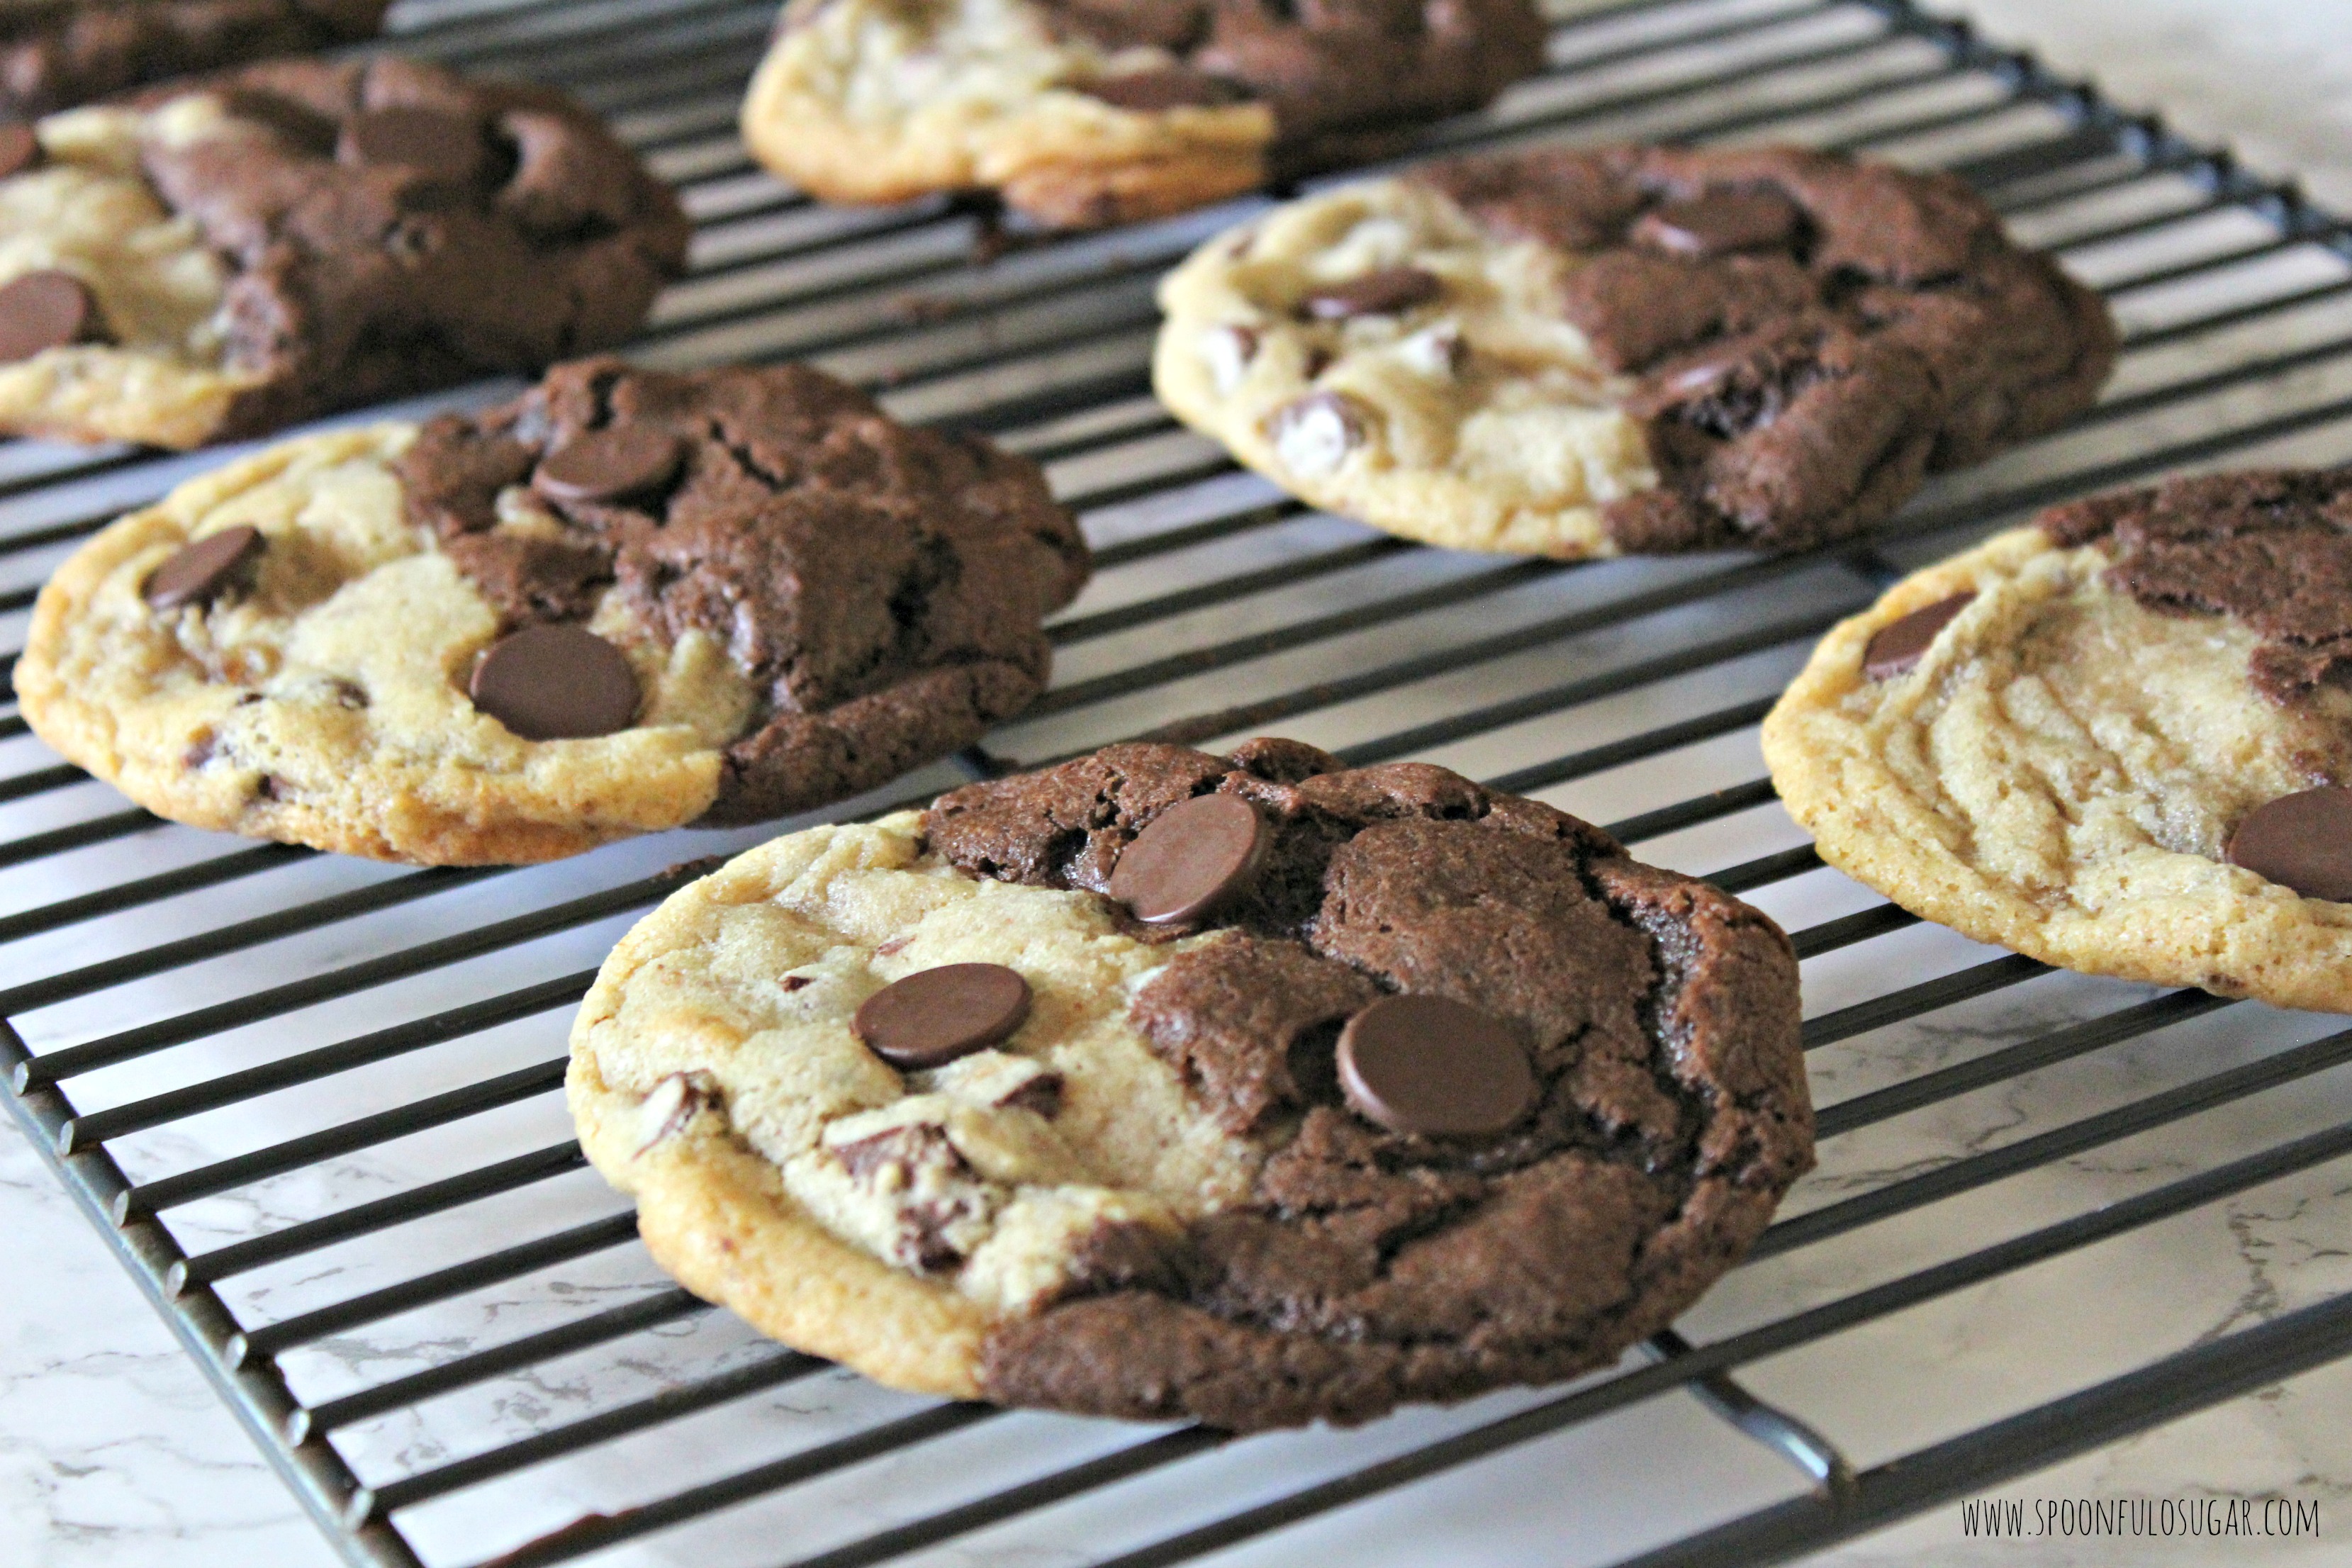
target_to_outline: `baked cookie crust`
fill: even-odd
[[[98,534],[42,590],[15,680],[26,719],[47,744],[155,812],[179,821],[366,857],[440,864],[530,862],[693,821],[747,822],[841,799],[969,742],[1043,689],[1051,659],[1039,622],[1085,581],[1085,546],[1034,465],[977,443],[898,426],[853,389],[801,366],[665,374],[604,359],[562,366],[517,403],[484,414],[295,439],[194,480]],[[478,659],[520,632],[573,627],[620,651],[625,722],[607,732],[526,739],[468,694]],[[203,601],[156,606],[157,574],[193,542],[247,528],[259,536],[251,565]],[[661,458],[648,482],[623,495],[566,493],[551,459],[618,439],[651,445]]]
[[[1764,723],[1763,748],[1783,802],[1815,837],[1824,859],[1920,916],[2058,966],[2310,1009],[2352,1012],[2352,905],[2300,894],[2231,860],[2233,834],[2260,806],[2352,778],[2352,699],[2339,675],[2352,638],[2352,481],[2338,473],[2272,472],[2210,476],[2075,502],[1904,581],[1870,610],[1833,629]],[[1973,594],[1907,668],[1874,679],[1864,670],[1873,639],[1900,619]]]
[[[382,56],[363,63],[281,60],[43,119],[34,165],[0,181],[0,286],[35,273],[65,273],[89,300],[89,330],[0,366],[0,431],[83,440],[119,439],[177,447],[265,433],[324,412],[493,374],[525,372],[620,342],[639,328],[662,282],[682,271],[690,228],[673,195],[582,106],[552,89],[469,80],[432,64]]]
[[[1621,147],[1479,155],[1303,199],[1208,243],[1164,281],[1154,387],[1176,416],[1307,501],[1437,546],[1574,558],[1716,548],[1801,549],[1853,534],[1891,515],[1931,470],[1966,465],[2060,424],[2090,405],[2114,362],[2115,333],[2103,303],[2049,260],[2012,247],[1992,211],[1957,180],[1789,148],[1713,151]]]
[[[943,797],[929,812],[783,837],[674,895],[617,945],[574,1023],[569,1098],[590,1160],[639,1203],[641,1235],[667,1270],[772,1335],[905,1389],[1138,1419],[1193,1418],[1233,1429],[1370,1419],[1405,1401],[1444,1400],[1591,1369],[1668,1322],[1740,1256],[1812,1154],[1792,952],[1767,919],[1700,882],[1642,866],[1587,824],[1422,763],[1355,770],[1295,742],[1255,741],[1228,758],[1140,743]],[[1528,1049],[1539,1100],[1505,1131],[1468,1138],[1391,1131],[1343,1105],[1332,1059],[1341,1023],[1394,991],[1468,1002]],[[1252,883],[1215,918],[1146,926],[1103,891],[1131,843],[1174,807],[1216,795],[1247,802],[1271,834]],[[1024,1023],[1000,1043],[943,1067],[898,1072],[859,1039],[861,1007],[883,986],[951,964],[1011,967],[1033,995]]]
[[[1334,0],[1295,10],[1197,0],[792,0],[743,106],[742,134],[761,163],[825,201],[893,202],[943,190],[995,189],[1010,205],[1055,227],[1092,226],[1175,213],[1257,187],[1267,180],[1401,146],[1412,124],[1477,108],[1541,64],[1544,27],[1527,0]]]

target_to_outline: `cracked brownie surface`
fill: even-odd
[[[0,182],[0,286],[52,275],[82,298],[79,331],[10,335],[12,357],[0,364],[0,429],[83,439],[121,438],[175,447],[265,432],[328,410],[504,372],[529,371],[621,341],[639,327],[663,281],[682,270],[689,227],[673,195],[580,104],[549,88],[467,79],[433,64],[386,57],[362,63],[278,61],[43,119],[29,163]]]
[[[2352,1012],[2352,889],[2330,868],[2352,830],[2352,706],[2345,654],[2352,645],[2352,480],[2340,473],[2286,470],[2208,475],[2074,502],[1913,576],[1828,637],[1764,725],[1765,751],[1782,797],[1830,861],[1916,913],[2057,965],[2306,1008]]]
[[[522,399],[483,414],[295,439],[195,480],[97,535],[44,588],[16,680],[27,719],[50,745],[159,813],[181,821],[380,858],[452,863],[544,860],[634,832],[775,816],[869,788],[968,742],[1043,689],[1051,660],[1039,619],[1074,595],[1088,570],[1082,541],[1034,465],[975,441],[898,426],[852,388],[799,366],[662,374],[601,358],[560,366]]]
[[[277,56],[305,54],[376,36],[390,0],[15,0],[0,8],[0,119],[27,119],[152,81]]]
[[[1739,1257],[1812,1155],[1792,952],[1770,921],[1699,881],[1641,865],[1588,824],[1423,763],[1355,769],[1298,742],[1258,740],[1223,758],[1159,744],[1118,745],[1047,772],[954,791],[926,814],[788,836],[675,896],[615,949],[575,1023],[570,1097],[591,1160],[639,1200],[642,1233],[665,1268],[772,1335],[907,1388],[1135,1419],[1197,1419],[1233,1429],[1371,1418],[1403,1402],[1448,1399],[1593,1368],[1667,1323]],[[1355,1021],[1400,995],[1465,1005],[1498,1026],[1532,1069],[1533,1096],[1507,1126],[1441,1135],[1375,1120],[1341,1079]],[[1207,917],[1149,924],[1105,890],[1136,842],[1179,806],[1220,795],[1247,803],[1265,835],[1244,883]],[[1032,995],[1016,1029],[948,1067],[900,1074],[860,1041],[867,999],[916,975],[964,963],[1012,969]]]
[[[1851,534],[1891,515],[1931,470],[1972,463],[2087,408],[2112,365],[2116,338],[2104,305],[2047,258],[2013,247],[1991,210],[1956,179],[1787,148],[1712,151],[1621,147],[1479,155],[1309,198],[1210,242],[1164,282],[1154,385],[1178,416],[1304,499],[1433,544],[1572,557],[1733,547],[1797,550]]]
[[[1297,6],[1223,0],[793,0],[744,105],[743,133],[761,161],[826,200],[895,201],[934,191],[987,187],[1045,223],[1077,227],[1176,212],[1318,167],[1402,147],[1415,125],[1479,107],[1541,65],[1545,28],[1528,0],[1321,0]]]

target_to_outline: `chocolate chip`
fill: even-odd
[[[1001,1097],[994,1103],[1000,1108],[1026,1110],[1047,1120],[1057,1118],[1063,1106],[1066,1086],[1062,1074],[1048,1071],[1039,1073]]]
[[[1447,998],[1422,994],[1385,997],[1351,1016],[1340,1034],[1337,1052],[1339,1074],[1345,1100],[1359,1114],[1392,1131],[1412,1134],[1467,1135],[1499,1132],[1521,1119],[1536,1098],[1536,1082],[1525,1051],[1507,1024],[1482,1011]]]
[[[1795,237],[1803,221],[1802,210],[1784,195],[1769,191],[1722,191],[1662,205],[1643,215],[1633,226],[1630,236],[1635,242],[1672,254],[1696,258],[1751,250],[1783,248]]]
[[[1293,473],[1310,479],[1336,474],[1351,452],[1363,444],[1367,436],[1366,421],[1352,401],[1337,393],[1323,391],[1309,395],[1275,411],[1266,424],[1279,461]]]
[[[338,160],[348,165],[398,166],[455,184],[475,180],[485,163],[487,149],[479,126],[468,118],[435,110],[408,106],[398,106],[367,111],[343,124],[336,147]]]
[[[1312,291],[1302,299],[1297,309],[1303,318],[1335,322],[1362,317],[1397,314],[1438,298],[1443,291],[1443,282],[1437,276],[1421,268],[1402,266],[1378,269],[1348,281]]]
[[[1865,646],[1863,663],[1864,677],[1874,680],[1888,679],[1907,672],[1918,663],[1942,629],[1977,597],[1974,590],[1946,598],[1904,616],[1878,630]]]
[[[42,148],[33,126],[21,122],[0,123],[0,178],[10,177],[35,166],[41,161]]]
[[[2306,898],[2352,903],[2352,788],[2322,786],[2279,798],[2258,807],[2238,825],[2224,852],[2227,862],[2252,871]]]
[[[232,583],[242,571],[263,552],[266,542],[255,528],[240,525],[210,534],[184,547],[148,577],[142,591],[145,601],[155,610],[170,610],[184,605],[208,603]]]
[[[87,285],[72,274],[58,270],[40,270],[22,275],[0,289],[0,363],[21,363],[47,350],[99,337],[100,321],[95,300]]]
[[[634,1154],[640,1156],[658,1143],[682,1132],[719,1098],[719,1088],[714,1077],[706,1071],[697,1070],[668,1075],[656,1084],[639,1107],[639,1142]]]
[[[468,688],[476,707],[524,740],[536,741],[601,736],[632,726],[641,700],[635,674],[620,648],[574,624],[527,627],[493,645],[475,668]]]
[[[1234,795],[1210,795],[1182,801],[1154,818],[1122,852],[1107,884],[1110,897],[1127,905],[1137,919],[1152,924],[1197,920],[1250,884],[1264,860],[1272,836],[1254,806]]]
[[[1186,107],[1215,107],[1237,102],[1249,96],[1244,89],[1229,79],[1178,67],[1171,67],[1102,77],[1070,84],[1072,89],[1116,108],[1141,113],[1156,113]]]
[[[874,994],[857,1009],[852,1029],[875,1053],[895,1066],[909,1069],[937,1068],[1000,1043],[1014,1033],[1028,1015],[1031,999],[1030,988],[1019,973],[991,963],[957,963],[915,973]]]
[[[536,489],[560,501],[610,502],[645,496],[667,485],[677,473],[684,455],[682,443],[673,435],[643,426],[626,425],[582,435],[540,462],[532,479]]]

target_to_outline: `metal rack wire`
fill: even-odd
[[[11,710],[0,726],[0,1038],[12,1111],[337,1548],[354,1564],[551,1563],[635,1545],[656,1559],[858,1565],[925,1557],[1149,1566],[1298,1541],[1371,1509],[1412,1562],[1464,1546],[1458,1519],[1376,1508],[1444,1477],[1496,1475],[1563,1434],[1669,1433],[1660,1526],[1496,1556],[1730,1565],[1794,1556],[2326,1364],[2352,1352],[2352,1294],[2256,1314],[2254,1326],[2107,1364],[2064,1394],[1986,1410],[1873,1459],[1808,1408],[1802,1352],[2352,1156],[2352,1032],[2209,996],[2082,981],[1937,933],[1826,871],[1778,810],[1754,754],[1753,727],[1814,637],[1896,574],[2056,498],[2200,464],[2352,458],[2352,237],[2302,197],[1902,0],[1639,0],[1560,14],[1549,72],[1439,140],[1787,137],[1954,168],[2106,290],[2128,330],[2117,385],[2077,427],[1932,489],[1875,536],[1801,555],[1566,565],[1445,555],[1305,511],[1172,425],[1148,396],[1156,273],[1257,200],[1112,234],[1049,241],[950,200],[869,212],[814,207],[750,167],[730,129],[734,105],[774,12],[771,0],[408,0],[404,47],[572,86],[680,186],[699,225],[693,268],[635,353],[658,363],[802,355],[880,389],[901,416],[981,429],[1045,461],[1098,549],[1099,581],[1055,629],[1062,667],[1050,695],[979,751],[841,810],[846,816],[1137,734],[1192,742],[1292,731],[1360,761],[1427,756],[1605,820],[1641,852],[1762,901],[1794,930],[1809,979],[1806,1037],[1824,1094],[1824,1170],[1694,1320],[1606,1375],[1335,1434],[1253,1438],[1078,1422],[894,1396],[751,1336],[650,1269],[627,1212],[584,1171],[560,1112],[563,1027],[610,938],[685,874],[765,833],[680,833],[528,871],[392,870],[162,825],[43,752]],[[0,646],[14,650],[40,578],[88,532],[218,458],[0,446]],[[1992,1228],[1951,1216],[2105,1150],[2192,1131],[2196,1148],[2113,1202],[2068,1187],[2055,1218]],[[2013,1094],[2048,1126],[1942,1147],[1885,1176],[1840,1153],[1991,1090]],[[2088,1109],[2049,1075],[2147,1047],[2170,1065]],[[1860,1239],[1874,1247],[1855,1288],[1808,1286],[1783,1268]],[[1522,1508],[1570,1519],[1595,1489],[1548,1476]],[[1672,1425],[1685,1395],[1726,1434]],[[1931,1028],[1966,1048],[1910,1051]]]

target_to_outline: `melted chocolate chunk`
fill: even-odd
[[[635,673],[621,649],[584,628],[566,624],[526,627],[492,645],[474,668],[468,692],[477,708],[524,740],[538,741],[603,736],[631,727],[642,700]]]
[[[2272,801],[2255,809],[2234,829],[2226,849],[2226,859],[2308,899],[2352,902],[2352,789],[2325,785]]]
[[[1423,1135],[1467,1136],[1500,1133],[1517,1122],[1534,1102],[1538,1089],[1525,1053],[1508,1025],[1480,1010],[1442,996],[1408,994],[1384,997],[1351,1018],[1339,1036],[1337,1050],[1338,1072],[1349,1104],[1356,1112],[1394,1132]]]
[[[239,124],[238,134],[145,140],[142,173],[169,212],[190,222],[231,274],[222,314],[224,367],[247,384],[230,403],[215,437],[260,433],[315,413],[501,373],[535,372],[559,358],[616,343],[638,329],[662,283],[682,271],[690,228],[674,195],[584,107],[552,88],[467,79],[427,62],[383,55],[364,61],[279,60],[206,79],[151,89],[133,101],[149,110],[201,92]]]
[[[1890,515],[1932,469],[1966,465],[2059,424],[2088,406],[2113,363],[2116,339],[2104,305],[2045,258],[2012,247],[1993,211],[1956,179],[1782,147],[1717,151],[1618,146],[1487,154],[1426,167],[1411,175],[1451,197],[1497,237],[1538,241],[1577,253],[1559,304],[1609,369],[1633,380],[1628,410],[1646,424],[1661,484],[1606,504],[1602,521],[1621,549],[1641,552],[1744,545],[1791,550],[1849,535]]]
[[[684,444],[676,434],[634,424],[593,432],[578,437],[541,459],[533,475],[534,487],[552,500],[573,502],[614,502],[646,496],[669,485],[684,458]]]
[[[1153,820],[1122,853],[1107,888],[1110,897],[1127,905],[1137,919],[1154,924],[1193,921],[1215,910],[1250,885],[1262,865],[1271,838],[1262,820],[1249,804],[1233,796],[1213,795],[1181,802]]]
[[[397,465],[410,520],[428,531],[509,626],[586,619],[612,595],[644,641],[667,648],[691,633],[709,637],[748,679],[756,701],[744,732],[729,745],[711,822],[752,822],[854,795],[971,742],[1042,690],[1051,662],[1041,618],[1073,597],[1089,570],[1084,542],[1034,464],[977,441],[897,425],[853,387],[799,365],[658,374],[604,358],[560,366],[523,399],[481,414],[432,419]],[[499,496],[529,485],[547,515],[528,529],[500,526]]]
[[[1539,804],[1495,794],[1443,769],[1411,763],[1355,770],[1296,742],[1255,742],[1223,759],[1167,745],[1117,745],[1045,773],[971,786],[940,798],[924,824],[932,850],[971,876],[1102,893],[1140,834],[1179,803],[1226,797],[1248,804],[1270,837],[1257,877],[1216,918],[1223,934],[1178,955],[1136,993],[1129,1019],[1221,1127],[1259,1140],[1267,1155],[1249,1198],[1192,1225],[1162,1279],[1103,1282],[993,1332],[983,1353],[982,1389],[1003,1401],[1140,1418],[1194,1418],[1243,1430],[1311,1419],[1363,1420],[1406,1400],[1459,1397],[1508,1382],[1563,1376],[1606,1361],[1678,1311],[1761,1230],[1778,1196],[1811,1162],[1811,1121],[1798,1041],[1794,958],[1770,921],[1703,883],[1637,865],[1599,831]],[[1337,1043],[1346,1021],[1393,1005],[1399,994],[1459,1005],[1501,1027],[1526,1079],[1507,1118],[1497,1089],[1473,1138],[1391,1129],[1347,1110]],[[1422,1102],[1377,1068],[1354,1093],[1394,1109]]]
[[[1545,26],[1528,0],[1447,0],[1427,5],[1390,0],[1316,0],[1312,5],[1221,3],[1217,0],[1041,0],[1054,26],[1111,49],[1150,47],[1175,56],[1185,77],[1208,77],[1270,104],[1282,139],[1302,153],[1301,165],[1319,163],[1340,149],[1316,146],[1317,142],[1369,127],[1381,128],[1465,111],[1488,102],[1502,87],[1542,67]]]
[[[46,351],[102,337],[100,315],[94,296],[81,279],[62,270],[47,269],[23,274],[0,288],[0,364],[26,361]]]
[[[2069,546],[2095,544],[2114,560],[2105,581],[2147,608],[2168,614],[2219,614],[2234,617],[2262,638],[2249,674],[2264,699],[2284,706],[2324,686],[2352,686],[2352,473],[2333,469],[2248,471],[2179,479],[2155,489],[2114,492],[2054,509],[2039,524],[2053,542]]]
[[[255,59],[307,54],[375,36],[389,0],[97,0],[45,3],[0,6],[0,119],[28,120],[147,82]]]
[[[147,579],[142,594],[153,609],[165,612],[187,605],[206,605],[239,579],[265,551],[266,542],[257,531],[247,525],[222,530],[188,544],[170,558]]]
[[[1247,89],[1229,79],[1180,68],[1169,68],[1094,78],[1072,84],[1073,89],[1117,108],[1142,113],[1159,113],[1187,107],[1216,107],[1247,100]]]
[[[1436,275],[1414,267],[1392,267],[1370,272],[1342,283],[1321,288],[1306,295],[1298,306],[1300,315],[1315,321],[1339,321],[1368,316],[1395,315],[1437,299],[1443,293],[1443,282]]]
[[[1958,594],[1913,612],[1883,627],[1870,638],[1862,656],[1864,677],[1874,681],[1892,679],[1914,668],[1943,629],[1977,598],[1975,591]]]
[[[1031,1005],[1031,990],[1020,973],[999,964],[969,963],[946,965],[908,975],[869,996],[854,1016],[853,1031],[877,1054],[894,1066],[909,1070],[940,1067],[1007,1040],[1025,1020]]]
[[[42,149],[37,133],[31,125],[20,122],[0,122],[0,179],[7,178],[38,165],[42,159]]]
[[[394,167],[460,185],[474,181],[488,162],[488,151],[479,124],[470,117],[430,109],[397,106],[367,110],[344,122],[340,131],[336,156],[347,165]]]

